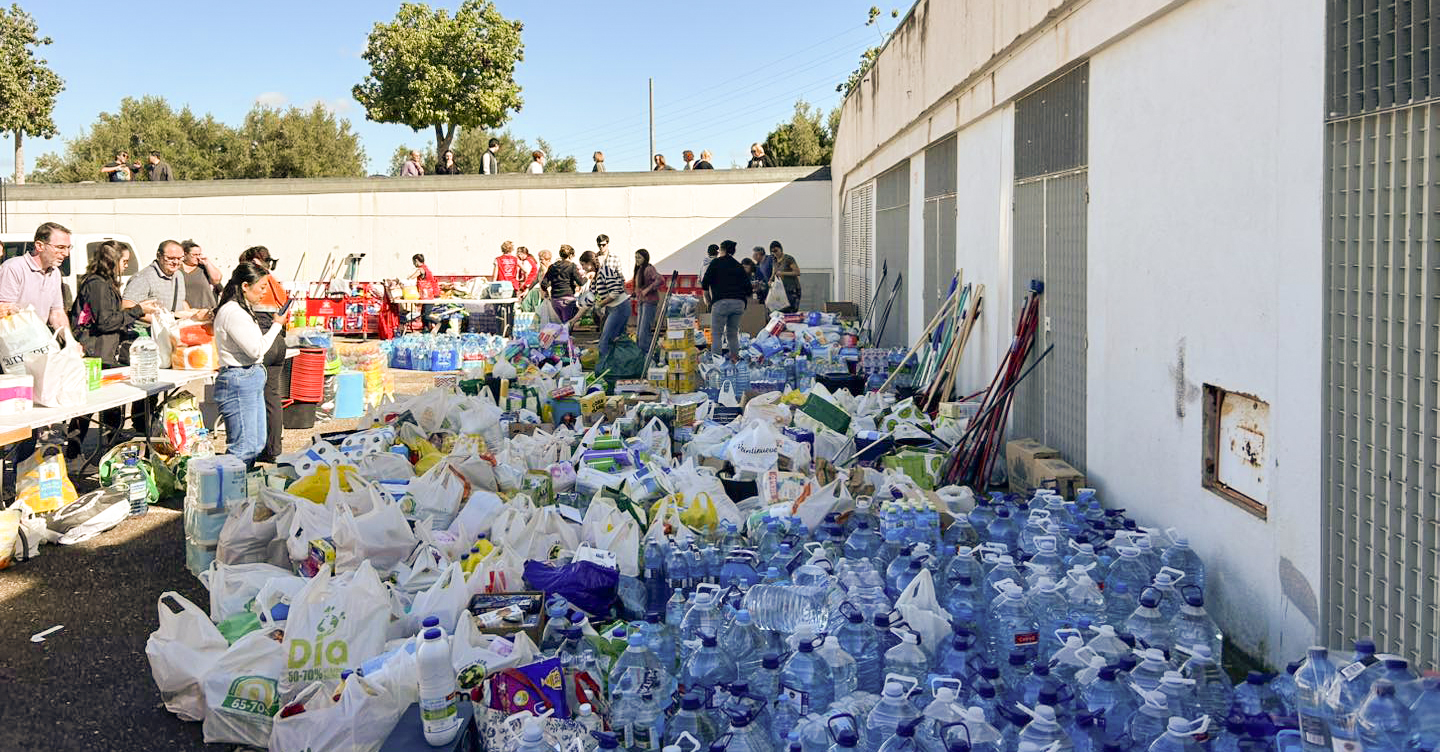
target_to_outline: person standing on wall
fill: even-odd
[[[660,289],[664,283],[663,278],[650,261],[650,253],[645,249],[638,249],[635,253],[635,264],[632,285],[639,308],[639,319],[637,327],[637,343],[643,351],[648,349],[653,336],[657,313]]]
[[[437,175],[456,175],[461,174],[460,170],[454,159],[454,151],[447,149],[444,153],[434,172]]]
[[[283,451],[283,397],[284,367],[286,359],[286,344],[282,336],[270,341],[260,363],[264,368],[263,402],[266,421],[262,434],[263,446],[254,459],[272,464]],[[258,327],[267,330],[273,326],[284,327],[280,312],[289,308],[289,297],[281,284],[271,273],[279,261],[263,246],[256,246],[243,251],[240,257],[241,263],[250,263],[266,272],[265,276],[253,284],[256,297],[249,298],[251,311]]]
[[[169,164],[163,161],[159,151],[150,151],[148,159],[148,164],[146,165],[147,179],[152,182],[166,182],[174,180],[173,172]]]
[[[739,337],[739,324],[752,290],[750,278],[739,262],[735,260],[736,244],[733,240],[724,240],[720,245],[720,254],[707,268],[700,283],[711,309],[712,352],[719,352],[723,335],[731,362],[737,362],[740,350]]]
[[[403,177],[420,177],[424,175],[425,171],[420,161],[422,157],[418,151],[412,150],[403,164],[401,175]]]
[[[714,170],[713,166],[711,162],[712,155],[710,151],[706,150],[702,150],[700,157],[700,160],[694,164],[693,169],[698,170]]]
[[[182,264],[186,297],[187,302],[196,307],[212,310],[217,300],[217,294],[222,278],[219,268],[209,261],[202,247],[193,240],[185,240],[180,244],[184,253]]]
[[[270,291],[266,280],[270,277],[269,270],[258,263],[243,260],[236,268],[221,294],[214,320],[215,339],[220,367],[215,383],[215,398],[226,427],[226,452],[251,465],[267,446],[268,417],[263,394],[266,387],[266,369],[262,362],[283,329],[282,320],[291,305],[288,300],[276,311],[268,328],[262,328],[255,307],[264,304]]]
[[[491,138],[488,143],[488,149],[482,154],[481,161],[481,167],[480,174],[489,175],[499,174],[498,152],[499,146],[499,139]]]
[[[693,150],[683,150],[682,155],[684,165],[681,169],[684,171],[688,171],[694,169],[695,156]]]
[[[606,172],[605,159],[603,152],[599,151],[595,151],[592,156],[593,162],[592,173],[601,173]]]
[[[801,299],[800,268],[793,257],[785,253],[779,240],[773,240],[770,245],[770,250],[772,262],[772,274],[770,280],[771,286],[778,281],[783,285],[790,305],[782,310],[786,313],[797,313]]]
[[[134,172],[139,171],[141,167],[138,162],[131,163],[127,152],[122,150],[117,153],[115,159],[101,168],[101,172],[106,176],[106,180],[110,182],[131,182]]]
[[[625,276],[613,259],[613,254],[605,254],[609,259],[588,251],[581,256],[581,263],[593,276],[591,290],[595,298],[594,309],[604,312],[604,322],[601,329],[599,348],[600,358],[605,358],[616,340],[625,334],[630,316],[630,296],[625,290]]]
[[[546,158],[542,151],[537,150],[532,152],[532,161],[527,168],[528,174],[544,174]]]
[[[751,158],[747,164],[747,168],[755,168],[774,167],[773,162],[765,153],[763,145],[758,143],[752,143],[751,150]]]

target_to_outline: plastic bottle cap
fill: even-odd
[[[762,668],[770,670],[777,670],[780,666],[780,657],[775,654],[767,654],[762,657]]]
[[[1267,678],[1265,674],[1257,671],[1248,671],[1246,678],[1246,684],[1254,686],[1261,686],[1267,683]]]
[[[1369,638],[1363,638],[1356,641],[1354,644],[1355,651],[1361,653],[1372,654],[1376,652],[1376,646],[1373,640]]]
[[[885,683],[883,694],[886,697],[890,697],[894,698],[903,696],[905,692],[903,685],[899,682],[892,682],[894,681]]]
[[[424,640],[441,640],[443,632],[437,627],[433,627],[425,630],[424,635]]]
[[[422,622],[422,628],[427,629],[439,626],[439,620],[438,616],[431,615],[424,618]]]

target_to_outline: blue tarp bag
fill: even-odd
[[[531,589],[562,596],[574,606],[593,616],[607,615],[615,599],[619,575],[617,570],[588,561],[572,563],[557,567],[545,562],[530,560],[524,564],[524,580]]]

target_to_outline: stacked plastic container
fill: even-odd
[[[243,501],[247,496],[246,466],[239,458],[229,455],[193,458],[188,464],[184,508],[184,525],[186,540],[186,567],[198,577],[200,572],[207,570],[216,557],[219,534],[224,524],[229,506]]]

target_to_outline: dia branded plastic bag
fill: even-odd
[[[332,575],[329,566],[323,566],[292,599],[284,636],[285,662],[280,684],[282,692],[287,694],[312,681],[322,681],[332,689],[337,686],[342,671],[353,667],[366,658],[382,652],[390,619],[390,601],[388,593],[369,562],[362,562],[356,571],[343,575]]]
[[[187,721],[202,721],[206,714],[206,705],[202,679],[228,648],[228,643],[202,609],[174,591],[168,591],[160,596],[157,605],[160,626],[147,639],[146,652],[152,674],[167,710]],[[167,604],[167,599],[179,609],[174,611]]]
[[[280,632],[262,629],[245,634],[229,647],[206,674],[203,683],[207,708],[203,728],[204,742],[212,744],[222,743],[254,746],[264,748],[268,746],[274,717],[280,706],[279,678],[285,667],[285,648],[278,640]]]

